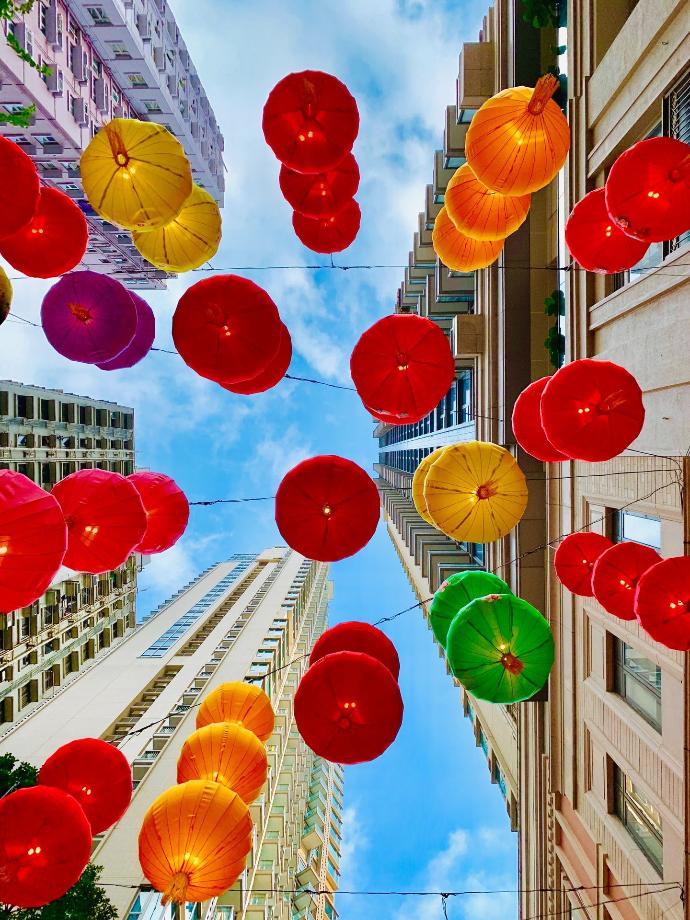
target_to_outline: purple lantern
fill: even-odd
[[[89,271],[68,273],[54,285],[44,297],[41,310],[41,321],[47,339],[57,352],[74,361],[92,364],[109,360],[117,356],[127,347],[134,337],[137,329],[137,310],[131,295],[122,284],[104,275]]]
[[[149,352],[155,338],[155,319],[153,311],[147,302],[137,294],[129,291],[129,295],[133,300],[137,313],[137,325],[135,334],[130,343],[115,357],[108,361],[96,363],[98,367],[103,370],[110,371],[132,367],[143,359]]]

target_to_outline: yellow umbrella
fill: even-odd
[[[503,248],[505,239],[491,240],[477,240],[465,235],[458,230],[449,215],[445,207],[442,207],[436,217],[432,237],[432,244],[436,254],[451,271],[468,272],[487,267],[495,261]]]
[[[513,456],[506,450],[492,443],[473,441],[453,445],[445,449],[429,469],[424,486],[424,495],[429,513],[436,527],[457,541],[485,543],[497,540],[511,530],[522,518],[527,504],[528,492],[525,477]]]
[[[198,268],[213,257],[217,252],[221,237],[221,217],[219,209],[211,194],[194,184],[192,192],[179,213],[173,221],[157,229],[133,232],[133,241],[140,254],[152,264],[167,271],[184,272]]]
[[[416,510],[423,519],[434,526],[436,526],[434,522],[429,515],[424,495],[424,485],[427,474],[431,466],[445,449],[444,447],[435,450],[421,461],[417,467],[414,474],[412,484],[412,497]]]
[[[179,141],[163,126],[156,123],[117,118],[105,125],[94,137],[82,155],[80,165],[84,190],[90,203],[100,216],[130,230],[154,229],[170,222],[177,216],[192,190],[192,175],[190,165]]]
[[[9,314],[13,293],[12,285],[4,269],[0,266],[0,324],[2,324]]]

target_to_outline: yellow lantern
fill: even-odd
[[[186,272],[201,266],[216,254],[221,238],[221,216],[218,206],[209,193],[195,184],[192,191],[179,214],[171,222],[157,229],[133,232],[133,241],[140,254],[152,264],[161,269],[173,272]]]
[[[439,457],[442,451],[446,449],[442,447],[437,449],[427,456],[420,462],[415,471],[412,482],[412,497],[416,510],[423,519],[434,526],[436,526],[429,515],[427,508],[423,490],[426,476],[431,466]]]
[[[525,220],[529,211],[531,199],[530,195],[511,197],[494,192],[477,179],[469,165],[464,163],[455,173],[448,183],[444,198],[444,205],[449,216],[458,231],[472,239],[490,241],[502,239],[515,232]]]
[[[190,165],[179,141],[163,126],[153,122],[117,118],[108,123],[96,134],[82,154],[80,165],[84,191],[91,205],[102,218],[131,230],[154,229],[171,222],[179,213],[192,191],[192,175]]]
[[[197,715],[196,727],[201,728],[212,723],[227,722],[237,723],[252,732],[263,742],[267,741],[273,732],[275,717],[270,700],[263,689],[253,684],[238,681],[223,683],[203,699]]]
[[[429,469],[424,486],[424,494],[428,512],[437,528],[459,542],[485,543],[495,541],[509,532],[521,519],[526,508],[528,496],[526,480],[515,459],[507,450],[491,443],[473,441],[453,445],[445,449]]]
[[[445,207],[442,207],[436,217],[432,237],[433,247],[437,255],[451,271],[470,272],[486,267],[494,262],[503,248],[504,239],[492,240],[476,240],[459,232],[453,223]]]
[[[2,324],[9,314],[13,293],[12,285],[4,269],[0,266],[0,324]]]
[[[236,723],[221,722],[210,724],[194,732],[184,743],[177,765],[177,782],[183,783],[189,780],[202,780],[221,783],[238,794],[245,803],[250,804],[258,797],[266,781],[268,769],[268,762],[265,748],[254,733]]]

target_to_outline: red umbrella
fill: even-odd
[[[370,655],[349,651],[341,651],[325,656],[311,666],[304,675],[295,694],[294,703],[295,719],[302,738],[315,754],[335,763],[352,764],[373,760],[382,754],[396,738],[402,722],[403,704],[398,684],[388,668]]]
[[[94,738],[86,738],[69,742],[58,749],[42,766],[38,775],[38,783],[42,786],[57,788],[70,795],[78,802],[90,824],[92,834],[96,835],[108,830],[125,812],[132,798],[132,771],[125,755],[110,743]]]
[[[163,552],[173,546],[180,538],[186,529],[189,517],[189,503],[184,492],[171,477],[155,472],[138,472],[126,477],[135,488],[146,512],[146,530],[141,540],[135,547],[136,552],[147,555]]]
[[[32,218],[38,206],[40,190],[39,178],[33,161],[16,143],[0,135],[0,211],[2,218],[0,225],[0,239],[10,236],[20,231]]]
[[[36,786],[19,789],[0,799],[0,902],[19,908],[40,907],[61,897],[77,882],[89,860],[92,842],[91,829],[82,809],[73,797],[57,789]]]
[[[643,427],[645,414],[641,390],[636,380],[625,368],[608,361],[589,359],[580,359],[565,366],[555,373],[546,384],[541,399],[541,419],[545,434],[554,447],[571,458],[592,461],[609,460],[621,453],[637,438]]]
[[[62,563],[67,545],[67,531],[61,508],[53,495],[47,493],[22,474],[3,469],[0,473],[0,611],[6,612],[30,605],[46,591]]]
[[[540,408],[541,398],[544,388],[552,377],[548,376],[533,382],[520,393],[514,405],[512,417],[512,426],[515,437],[522,449],[535,458],[544,462],[560,462],[569,458],[554,447],[547,438],[542,425]]]
[[[147,525],[147,517],[140,497],[134,485],[118,473],[97,469],[85,469],[67,476],[55,485],[52,493],[61,506],[68,529],[68,545],[63,564],[74,570],[98,574],[115,569],[124,563],[143,538]]]
[[[282,332],[280,318],[275,304],[265,291],[249,280],[235,275],[223,275],[201,280],[188,289],[179,301],[173,319],[173,338],[177,349],[185,362],[200,375],[216,381],[235,383],[247,380],[260,374],[277,355]]]
[[[397,424],[403,424],[422,417],[432,410],[445,395],[453,383],[455,372],[454,360],[446,335],[433,321],[411,314],[394,314],[381,319],[363,333],[353,350],[350,364],[352,379],[364,404],[382,414],[397,417]]]
[[[263,130],[266,141],[280,161],[291,169],[304,173],[319,173],[333,167],[351,150],[359,128],[359,115],[355,99],[341,81],[326,72],[308,70],[286,76],[271,90],[263,111]]]
[[[661,560],[661,556],[651,547],[627,541],[614,545],[603,552],[595,563],[592,576],[592,586],[594,595],[600,604],[610,613],[624,620],[635,620],[634,603],[635,589],[640,578],[646,570]]]
[[[0,241],[0,253],[14,268],[31,277],[50,278],[64,274],[77,266],[84,256],[88,242],[88,229],[85,217],[80,209],[65,193],[50,187],[42,187],[37,209],[29,222],[13,235]]]
[[[652,638],[669,648],[684,651],[690,651],[690,557],[683,556],[665,559],[652,566],[640,577],[635,594],[634,603],[635,614],[642,627],[647,631]]]
[[[338,624],[324,632],[314,645],[310,657],[310,665],[333,653],[343,651],[360,652],[371,656],[386,666],[397,681],[400,669],[400,662],[395,646],[383,632],[372,625],[358,621],[350,621]]]
[[[599,534],[591,532],[578,532],[566,536],[557,549],[554,558],[554,568],[559,579],[564,586],[575,595],[590,597],[594,595],[592,584],[592,574],[594,566],[601,554],[613,545],[609,539]]]
[[[275,507],[276,523],[281,534],[291,548],[311,559],[326,562],[336,561],[352,555],[368,544],[376,529],[380,515],[378,492],[371,477],[360,467],[351,461],[337,456],[327,455],[305,460],[287,473],[278,488]]]
[[[325,172],[313,174],[305,174],[289,169],[285,164],[281,167],[279,179],[281,191],[288,202],[295,211],[308,217],[330,217],[338,213],[347,206],[358,190],[360,175],[357,163],[352,154],[347,154],[339,163]]]
[[[618,228],[608,214],[606,209],[604,188],[600,188],[587,194],[573,209],[566,223],[565,232],[565,240],[572,257],[587,271],[605,274],[620,272],[631,268],[641,260],[647,251],[648,243],[633,239]]]
[[[356,201],[352,199],[343,209],[333,216],[317,218],[307,217],[295,211],[293,215],[293,228],[300,241],[308,248],[315,252],[329,254],[342,251],[350,246],[354,241],[360,229],[361,217],[361,211]]]
[[[249,395],[267,391],[275,386],[283,379],[289,368],[292,357],[292,341],[289,331],[285,325],[281,323],[281,331],[280,342],[276,356],[270,361],[266,368],[256,376],[244,381],[230,384],[221,382],[221,386],[225,389],[236,394]]]

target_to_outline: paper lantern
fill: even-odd
[[[73,797],[80,805],[90,825],[91,834],[95,836],[104,832],[123,816],[130,802],[133,789],[131,768],[127,759],[118,748],[100,739],[86,738],[66,743],[45,761],[38,774],[38,783],[42,786],[57,788]]]
[[[113,360],[130,345],[137,332],[137,308],[134,301],[124,286],[105,275],[89,271],[71,273],[53,285],[43,299],[41,310],[41,320],[44,332],[50,344],[58,353],[71,360],[86,363],[95,363]]]
[[[102,362],[97,362],[97,366],[103,370],[110,371],[132,367],[141,361],[149,353],[155,339],[155,317],[151,308],[145,300],[130,290],[129,294],[135,306],[137,317],[137,323],[134,335],[129,344],[117,355],[108,361]]]
[[[473,116],[467,131],[465,146],[467,161],[477,178],[487,187],[504,195],[521,196],[537,191],[550,183],[565,163],[570,144],[570,134],[568,124],[563,114],[551,97],[560,84],[557,78],[548,74],[539,79],[534,89],[522,86],[505,89],[486,101]]]
[[[643,258],[648,248],[648,243],[633,239],[618,228],[609,216],[606,209],[604,188],[600,188],[589,193],[575,205],[566,223],[565,230],[565,240],[571,254],[581,267],[588,271],[603,274],[609,274],[624,271],[631,268]]]
[[[512,415],[512,426],[514,435],[522,449],[535,458],[544,462],[560,462],[569,458],[559,451],[549,442],[544,431],[541,418],[541,398],[544,388],[551,378],[547,376],[533,382],[522,391],[515,402]]]
[[[595,564],[601,555],[613,545],[611,541],[603,535],[592,532],[576,532],[565,537],[557,548],[554,558],[554,568],[561,583],[574,594],[586,597],[594,597],[594,590],[592,584],[592,575]]]
[[[442,207],[436,217],[432,234],[432,242],[435,253],[450,270],[460,272],[470,272],[487,267],[496,260],[502,249],[505,241],[503,238],[495,240],[477,240],[463,234],[455,227],[445,207]]]
[[[422,459],[417,467],[413,476],[411,491],[413,502],[417,511],[426,522],[436,527],[434,522],[429,514],[424,495],[424,484],[426,480],[426,476],[431,466],[439,457],[442,451],[446,450],[445,446],[437,449]]]
[[[539,611],[521,598],[503,594],[496,594],[471,601],[454,619],[448,631],[446,651],[448,663],[454,675],[468,692],[479,699],[494,703],[511,704],[530,698],[544,686],[554,661],[554,642],[549,624]]]
[[[88,229],[85,217],[77,205],[65,193],[50,187],[42,187],[36,211],[30,221],[13,235],[0,240],[0,254],[17,270],[30,277],[43,278],[56,277],[70,271],[77,266],[84,256],[88,243]]]
[[[151,472],[137,472],[127,477],[128,481],[134,486],[143,505],[146,516],[146,529],[142,539],[135,547],[135,551],[144,555],[160,553],[172,547],[180,538],[186,529],[189,517],[189,503],[185,494],[173,479],[161,473]]]
[[[403,704],[398,684],[388,668],[370,655],[349,651],[340,651],[323,657],[309,668],[302,678],[294,697],[294,712],[296,724],[303,739],[313,752],[331,762],[346,764],[354,764],[373,760],[382,754],[395,740],[402,722]]]
[[[324,172],[313,174],[306,174],[294,171],[283,165],[280,170],[279,181],[281,190],[287,201],[295,211],[308,217],[318,218],[335,216],[347,206],[358,190],[360,176],[357,162],[352,154],[347,154],[336,165]]]
[[[78,880],[89,861],[92,840],[90,827],[82,809],[74,798],[60,790],[41,786],[17,789],[0,799],[0,902],[20,909],[40,907],[62,897]]]
[[[648,243],[670,240],[690,230],[690,145],[670,137],[656,137],[640,141],[618,157],[611,169],[606,184],[606,207],[612,221],[628,235]]]
[[[400,664],[398,654],[394,645],[391,641],[383,632],[372,625],[358,621],[347,621],[339,624],[325,631],[316,642],[313,647],[309,661],[310,665],[324,657],[335,652],[346,651],[359,652],[369,655],[384,664],[390,671],[395,679],[399,678]]]
[[[157,229],[133,232],[133,242],[139,253],[149,262],[160,269],[171,272],[186,272],[201,267],[217,253],[221,238],[221,215],[217,204],[209,193],[195,184],[190,195],[175,218]]]
[[[254,377],[246,380],[230,384],[221,382],[221,386],[230,392],[242,395],[252,395],[267,391],[277,385],[285,376],[289,368],[292,358],[292,342],[290,334],[285,324],[281,323],[280,340],[277,353],[264,370]]]
[[[591,582],[594,595],[599,603],[610,613],[624,620],[635,620],[634,602],[635,590],[640,577],[653,565],[661,561],[661,556],[651,547],[627,541],[612,546],[600,555],[594,565]]]
[[[30,605],[46,591],[62,563],[67,545],[67,531],[62,511],[54,496],[47,493],[22,474],[9,470],[0,470],[0,611],[7,612]]]
[[[249,280],[235,275],[222,275],[205,279],[193,285],[182,296],[175,311],[172,329],[175,345],[183,360],[200,375],[216,381],[236,383],[255,377],[262,372],[277,355],[282,332],[280,318],[275,304],[265,291]]]
[[[12,300],[13,291],[11,283],[4,269],[0,265],[0,326],[3,323],[9,314]]]
[[[134,485],[118,473],[97,469],[84,469],[65,477],[54,486],[52,494],[62,508],[68,533],[68,544],[63,563],[72,570],[98,574],[115,569],[122,565],[140,542],[146,530],[147,520],[143,504]]]
[[[0,134],[0,211],[2,218],[0,229],[0,240],[18,232],[30,222],[38,206],[40,190],[40,182],[33,160],[14,142]]]
[[[351,355],[350,367],[353,382],[364,404],[376,410],[398,417],[398,424],[407,423],[410,418],[423,417],[435,408],[453,384],[455,373],[454,360],[446,334],[431,320],[412,314],[394,314],[383,318],[367,329],[358,340]]]
[[[361,222],[361,211],[356,201],[352,199],[345,207],[336,214],[329,217],[321,217],[317,218],[307,217],[295,211],[293,215],[293,228],[300,241],[308,248],[315,252],[327,254],[343,251],[353,243],[359,231]]]
[[[100,216],[129,230],[155,229],[171,222],[179,213],[193,188],[191,167],[180,142],[161,124],[126,118],[115,118],[100,129],[83,152],[80,162],[81,177],[85,193],[91,205]]]
[[[681,651],[690,651],[690,557],[682,556],[665,559],[648,568],[639,579],[635,593],[634,602],[635,614],[640,624],[654,640],[669,648]]]
[[[471,239],[491,241],[503,239],[517,230],[525,221],[529,211],[531,199],[530,195],[516,196],[506,196],[491,190],[476,178],[469,165],[466,163],[458,168],[448,183],[444,196],[444,206],[448,215],[458,231]]]
[[[177,782],[182,783],[192,780],[201,780],[221,783],[238,794],[246,804],[250,804],[259,796],[266,781],[268,772],[268,760],[265,747],[254,733],[235,723],[222,722],[208,725],[194,732],[184,743],[177,763]]]
[[[424,485],[424,494],[428,512],[436,527],[455,540],[484,543],[494,541],[511,531],[521,519],[527,506],[528,491],[525,478],[515,459],[507,450],[490,443],[471,441],[449,446],[430,467]]]
[[[311,458],[297,465],[285,475],[278,489],[275,505],[276,522],[281,535],[292,549],[308,558],[324,562],[333,562],[350,556],[362,549],[374,535],[380,515],[378,491],[371,477],[360,467],[351,461],[337,456],[328,455]]]
[[[545,435],[554,447],[571,458],[595,462],[609,460],[623,452],[639,435],[644,423],[645,412],[642,400],[642,392],[634,377],[623,367],[608,361],[581,358],[561,368],[546,382],[541,399],[541,420]]]
[[[323,72],[308,70],[286,76],[272,90],[264,107],[262,126],[266,141],[278,159],[289,168],[301,173],[320,173],[335,167],[352,148],[359,129],[359,115],[356,102],[344,84],[334,76]]]
[[[139,859],[144,874],[156,890],[163,893],[161,904],[208,901],[222,894],[233,885],[244,869],[252,844],[252,821],[247,806],[238,795],[220,783],[192,780],[168,789],[155,800],[145,815],[139,836]]]
[[[196,725],[198,729],[210,724],[225,722],[237,723],[253,733],[263,742],[267,741],[273,732],[275,719],[270,700],[265,692],[257,685],[241,682],[226,682],[215,689],[204,698],[197,714]]]
[[[449,576],[435,593],[429,611],[429,619],[434,635],[441,646],[445,648],[450,625],[459,612],[473,600],[492,594],[504,594],[509,595],[513,593],[507,583],[492,573],[481,571],[464,571]]]
[[[395,415],[375,410],[363,403],[365,409],[375,420],[383,422],[384,424],[397,425],[401,423],[401,420]],[[424,417],[422,415],[418,418],[411,417],[405,421],[407,423],[412,423],[419,420]]]

